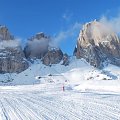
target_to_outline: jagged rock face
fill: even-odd
[[[20,45],[19,42],[13,39],[14,37],[11,36],[7,28],[5,27],[0,27],[0,34],[1,38],[0,36],[1,41],[0,42],[0,73],[15,73],[15,72],[17,73],[21,72],[29,67],[27,60],[25,58],[24,54]]]
[[[13,40],[14,38],[9,32],[7,28],[8,27],[2,26],[0,24],[0,40]]]
[[[39,33],[37,34],[33,37],[29,39],[27,44],[24,50],[24,51],[26,58],[31,59],[41,59],[43,63],[43,64],[48,65],[55,64],[59,63],[62,59],[63,55],[62,51],[58,48],[54,47],[50,44],[51,40],[50,37],[47,36],[43,33]]]
[[[40,59],[46,54],[48,50],[49,42],[50,38],[44,35],[46,34],[43,33],[39,33],[37,34],[33,37],[29,39],[25,48],[24,47],[24,51],[26,58],[35,58]]]
[[[48,65],[55,64],[59,63],[62,59],[63,58],[63,54],[61,50],[59,49],[50,49],[52,50],[48,50],[48,51],[45,55],[42,60],[43,62],[43,64]]]
[[[62,65],[66,65],[65,66],[69,65],[69,56],[66,54],[64,54],[63,57],[63,61]]]
[[[77,47],[75,49],[73,54],[76,55],[77,58],[84,58],[92,65],[99,68],[103,66],[103,62],[107,60],[111,63],[120,66],[120,42],[118,36],[103,24],[99,22],[95,21],[88,23],[83,26],[83,28],[80,33],[77,43]]]
[[[0,49],[0,73],[16,73],[14,72],[18,73],[23,71],[29,67],[28,63],[24,57],[23,51],[22,51],[21,47],[18,47],[14,48],[10,48]]]

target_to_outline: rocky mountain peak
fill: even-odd
[[[24,50],[24,51],[26,58],[31,59],[41,59],[43,63],[43,64],[48,65],[55,64],[59,63],[62,59],[63,58],[63,54],[60,48],[53,46],[55,47],[52,47],[51,42],[51,38],[43,33],[44,32],[39,32],[41,33],[38,33],[34,36],[29,39],[28,40],[27,44]]]
[[[18,73],[23,71],[29,67],[27,60],[26,60],[21,46],[19,42],[20,41],[18,41],[15,39],[14,38],[10,33],[7,27],[5,26],[0,26],[0,73],[11,73],[16,72]]]
[[[33,58],[31,59],[35,58],[40,59],[47,53],[49,45],[50,38],[47,36],[42,32],[41,32],[39,33],[38,33],[34,36],[28,39],[27,43],[24,49],[24,51],[26,58]]]
[[[90,22],[85,24],[80,32],[77,43],[77,47],[75,49],[74,53],[77,57],[78,58],[84,58],[92,65],[96,67],[101,67],[106,58],[110,63],[120,65],[119,58],[120,60],[120,42],[118,36],[110,29],[105,25],[102,23],[95,20],[95,21]]]
[[[95,21],[90,22],[85,24],[84,26],[83,24],[83,28],[80,32],[79,37],[79,41],[81,42],[82,46],[86,46],[84,45],[89,44],[92,42],[94,42],[96,46],[97,45],[98,47],[99,43],[110,41],[112,41],[112,39],[113,39],[118,42],[119,40],[117,36],[113,31],[103,24],[102,23],[95,20]]]
[[[0,25],[0,40],[13,40],[14,38],[15,37],[11,35],[7,27],[5,26]]]
[[[33,41],[36,40],[41,40],[43,39],[46,40],[44,39],[48,40],[50,38],[42,32],[40,32],[38,33],[34,36],[28,39],[29,40]]]
[[[63,58],[63,54],[61,50],[62,49],[56,48],[50,48],[50,46],[47,52],[43,58],[42,57],[43,64],[48,65],[55,64],[59,63],[62,59]]]

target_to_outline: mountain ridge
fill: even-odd
[[[105,67],[104,66],[104,62],[108,61],[107,62],[109,63],[120,66],[120,41],[117,35],[111,29],[110,31],[108,27],[103,24],[97,21],[93,21],[84,25],[82,30],[80,32],[77,42],[77,47],[75,49],[74,54],[75,54],[77,58],[83,58],[93,66],[99,68]]]
[[[80,32],[74,52],[74,54],[78,60],[79,59],[84,58],[91,65],[98,68],[103,68],[105,63],[109,64],[110,63],[115,65],[120,66],[120,42],[118,36],[114,32],[98,21],[95,20],[93,21],[85,24]],[[25,64],[21,65],[16,69],[16,67],[11,67],[14,65],[13,64],[7,61],[1,70],[0,69],[1,73],[8,72],[21,72],[29,68],[29,62],[32,60],[38,59],[42,61],[42,63],[48,66],[53,64],[57,64],[62,61],[64,62],[60,64],[66,65],[64,66],[69,65],[69,55],[63,52],[60,48],[51,46],[51,41],[52,41],[51,37],[50,37],[46,35],[42,32],[40,32],[36,34],[27,40],[27,42],[23,51],[20,44],[19,43],[18,47],[13,46],[17,44],[17,42],[13,35],[12,36],[6,26],[0,26],[0,37],[1,39],[0,44],[4,44],[6,45],[8,41],[8,46],[4,49],[12,52],[15,54],[11,57],[7,55],[9,54],[6,55],[7,60],[9,58],[9,61],[13,61],[17,61],[17,65],[23,62],[16,60],[20,60],[19,59],[24,61],[25,59]],[[17,52],[21,53],[21,57],[16,57],[15,53],[19,53]],[[2,61],[2,57],[1,55],[1,59],[0,63],[2,67],[3,62]],[[14,52],[15,49],[19,48],[18,49],[20,50]],[[0,49],[2,55],[2,46]],[[12,57],[14,57],[15,60],[12,60]],[[11,68],[11,70],[8,69]],[[11,42],[11,47],[10,45]]]

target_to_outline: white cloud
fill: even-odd
[[[17,39],[13,40],[7,40],[9,41],[4,40],[0,42],[0,49],[3,49],[8,47],[11,48],[19,47],[20,45],[20,41]]]
[[[77,22],[70,27],[70,28],[65,31],[61,31],[53,38],[53,42],[51,44],[55,46],[58,46],[60,43],[61,42],[65,40],[69,40],[67,39],[73,37],[77,37],[76,35],[78,35],[81,27],[82,25],[83,24]],[[76,39],[77,39],[78,38],[76,38]]]
[[[120,15],[116,16],[118,17],[109,18],[105,16],[102,16],[100,20],[101,23],[105,24],[108,28],[112,30],[118,34],[120,34]]]
[[[30,54],[36,55],[40,55],[40,53],[45,53],[47,51],[49,39],[45,38],[41,38],[40,40],[36,39],[30,40],[27,41],[27,44],[28,48],[27,49],[31,51],[33,52]]]

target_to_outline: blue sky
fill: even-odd
[[[120,0],[0,0],[0,24],[5,25],[7,26],[12,34],[17,37],[20,37],[24,43],[24,40],[30,37],[39,32],[44,32],[48,35],[53,36],[57,36],[57,38],[59,38],[58,42],[60,46],[63,51],[69,53],[67,54],[72,54],[78,36],[79,30],[81,27],[81,25],[92,20],[96,19],[100,19],[103,14],[109,18],[116,16],[119,14],[120,6]]]

